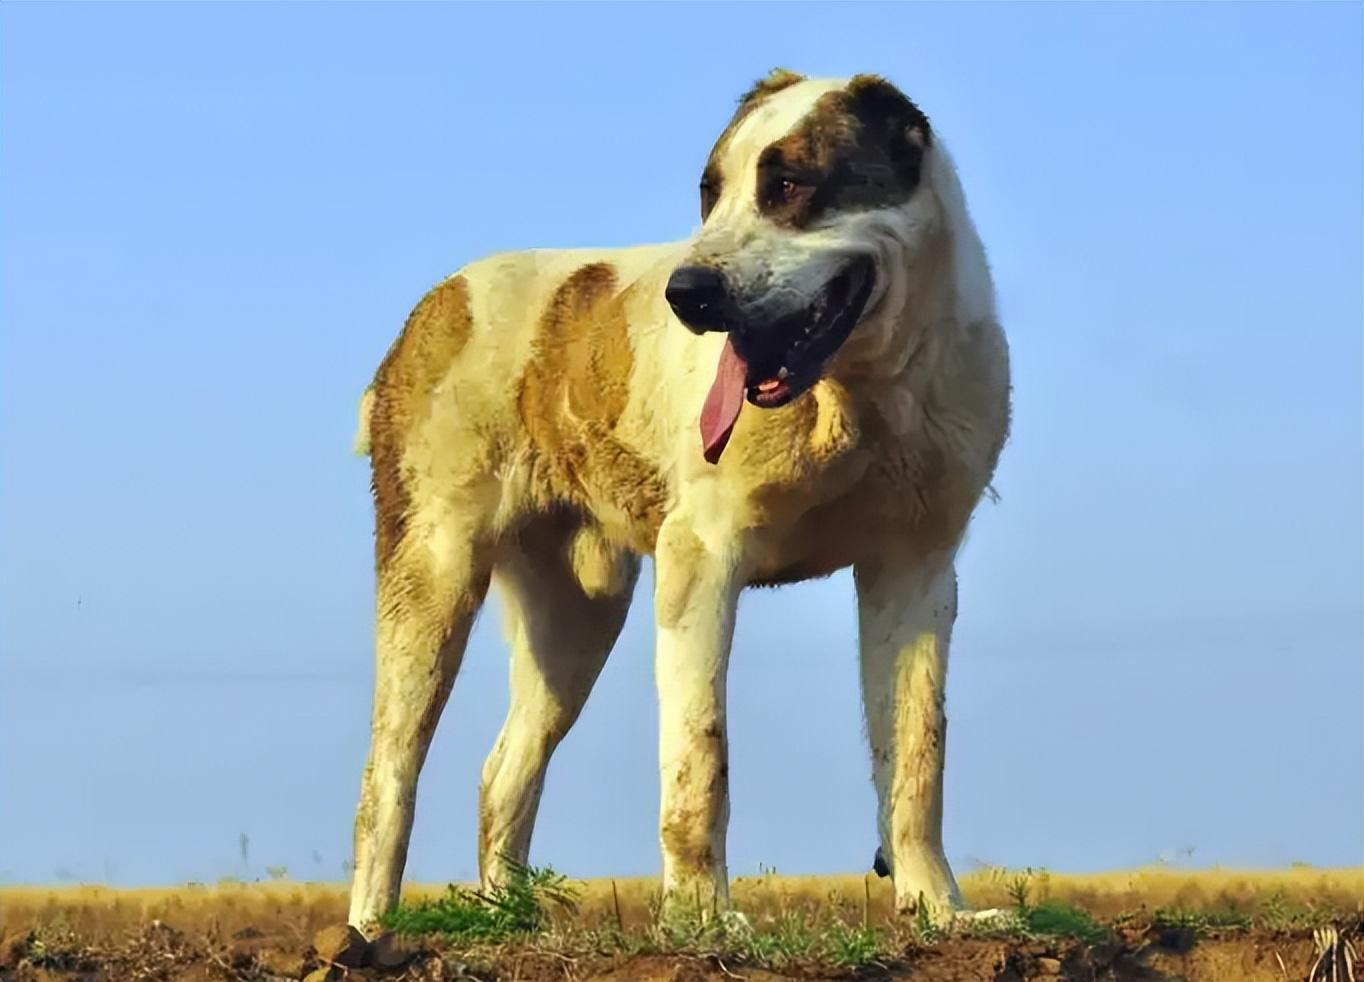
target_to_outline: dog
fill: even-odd
[[[478,870],[486,887],[526,860],[550,755],[577,717],[623,624],[643,555],[655,561],[656,672],[660,719],[660,837],[665,903],[702,896],[722,909],[728,902],[725,833],[729,813],[725,681],[737,600],[744,587],[799,582],[852,566],[857,590],[861,680],[878,812],[877,867],[892,877],[898,909],[955,910],[962,901],[941,844],[945,673],[958,596],[953,560],[1007,437],[1011,404],[1008,358],[987,263],[950,158],[923,111],[882,76],[816,80],[778,68],[745,93],[700,172],[700,229],[684,242],[619,249],[525,251],[477,260],[436,285],[414,308],[362,398],[357,448],[371,456],[375,510],[376,668],[371,741],[356,818],[349,922],[364,930],[398,901],[421,766],[490,582],[502,597],[512,659],[508,717],[481,773]]]

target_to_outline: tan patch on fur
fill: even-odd
[[[570,487],[576,484],[586,450],[581,444],[575,423],[591,420],[611,427],[625,404],[633,356],[625,336],[626,324],[621,306],[614,294],[616,279],[613,267],[600,263],[579,268],[558,288],[543,314],[534,356],[524,372],[519,393],[520,414],[534,444],[543,452],[558,476]]]
[[[402,456],[407,441],[415,426],[428,415],[433,391],[471,335],[472,319],[468,286],[463,277],[457,276],[444,281],[427,293],[411,313],[403,329],[378,369],[373,387],[372,407],[369,414],[368,433],[372,463],[372,482],[376,511],[376,564],[382,569],[401,541],[412,503],[403,473]]]
[[[792,402],[781,408],[741,414],[736,431],[746,436],[727,452],[741,475],[761,475],[761,480],[749,486],[754,521],[761,525],[785,524],[811,508],[807,482],[817,479],[837,485],[842,483],[836,469],[840,461],[861,444],[862,437],[855,402],[849,390],[835,378],[825,377]],[[762,439],[748,437],[749,427],[763,427]]]
[[[841,455],[857,444],[859,433],[852,397],[846,388],[839,382],[831,378],[824,378],[813,388],[812,396],[816,404],[815,420],[810,430],[809,447],[812,454],[819,460],[828,460]]]
[[[666,490],[656,468],[618,438],[614,431],[628,400],[633,364],[626,311],[626,294],[617,292],[616,272],[610,264],[598,263],[579,268],[560,286],[543,313],[534,353],[521,382],[518,403],[522,420],[539,459],[537,469],[548,485],[547,497],[553,502],[572,504],[594,512],[602,504],[618,509],[626,518],[630,543],[648,552],[662,520]]]

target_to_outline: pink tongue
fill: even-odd
[[[705,401],[700,418],[700,427],[705,461],[716,464],[725,448],[744,402],[747,367],[745,361],[734,349],[727,338],[718,363],[715,379]]]

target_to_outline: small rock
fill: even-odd
[[[381,969],[392,970],[403,969],[420,954],[420,948],[390,932],[385,932],[376,937],[370,944],[368,954],[368,964]]]
[[[368,945],[363,934],[352,925],[337,925],[320,930],[314,937],[313,946],[319,958],[325,961],[348,968],[360,967],[364,960]]]
[[[256,963],[267,972],[273,975],[296,979],[303,975],[306,964],[306,960],[302,953],[286,951],[278,948],[266,947],[256,952]]]
[[[1062,964],[1060,960],[1052,957],[1039,957],[1036,961],[1037,968],[1040,973],[1046,975],[1059,975],[1061,970]]]

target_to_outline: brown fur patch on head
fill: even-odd
[[[720,193],[722,184],[722,176],[719,162],[735,131],[742,121],[768,97],[804,80],[806,76],[779,67],[773,69],[763,78],[758,80],[740,97],[738,106],[728,124],[714,145],[704,168],[701,183],[701,215],[704,222]]]
[[[472,319],[468,287],[463,277],[455,276],[437,285],[418,303],[378,369],[373,387],[373,403],[369,421],[372,467],[372,484],[376,509],[376,564],[382,569],[404,534],[411,503],[402,468],[402,455],[411,431],[428,415],[433,391],[471,335]]]
[[[906,136],[921,149],[928,146],[931,140],[931,131],[928,118],[916,105],[895,86],[882,76],[871,74],[859,74],[850,79],[845,91],[860,113],[867,117],[881,117],[893,120],[906,127]]]
[[[520,414],[538,459],[538,471],[548,479],[547,497],[559,503],[595,506],[610,505],[620,510],[641,535],[640,541],[650,544],[662,519],[664,488],[656,469],[617,438],[614,431],[627,403],[634,356],[629,340],[625,293],[618,292],[615,268],[599,262],[578,269],[559,287],[543,312],[533,355],[522,378],[518,401]]]
[[[758,209],[776,224],[801,229],[831,212],[892,206],[909,198],[919,184],[923,153],[932,139],[927,117],[893,85],[878,76],[858,75],[842,89],[824,94],[801,122],[788,135],[768,146],[758,158]]]

